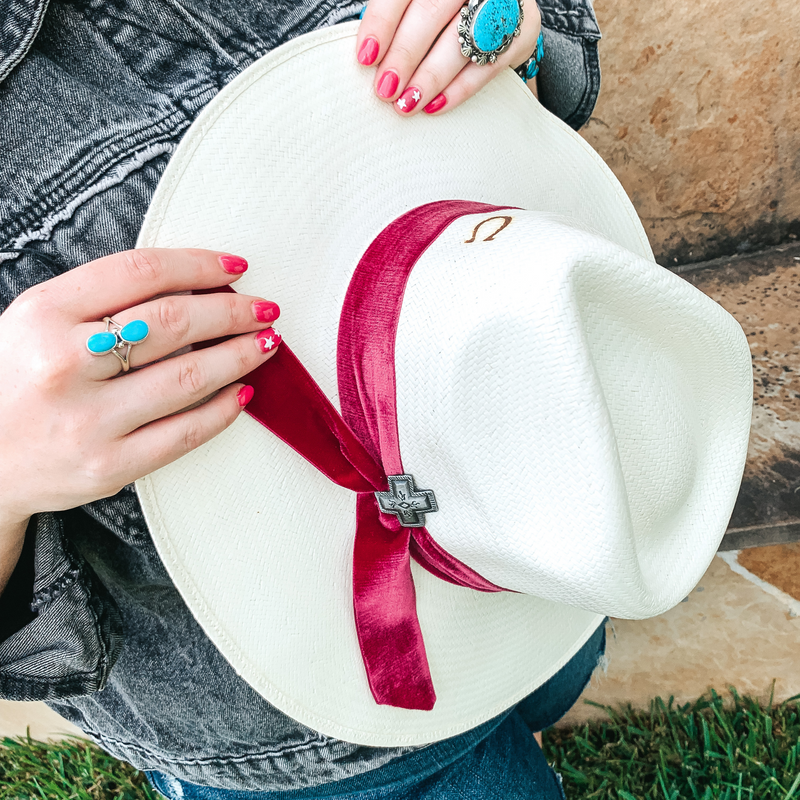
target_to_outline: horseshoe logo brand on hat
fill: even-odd
[[[478,231],[483,225],[494,220],[504,220],[500,226],[500,227],[482,241],[493,241],[495,237],[511,223],[513,218],[509,216],[493,216],[478,223],[473,230],[471,238],[465,241],[465,243],[471,243],[475,242]]]

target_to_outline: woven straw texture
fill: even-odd
[[[356,496],[332,483],[245,415],[208,445],[137,483],[145,513],[164,564],[205,631],[242,676],[280,710],[327,735],[369,745],[421,744],[452,736],[495,715],[540,685],[568,660],[607,614],[637,618],[662,612],[683,598],[708,566],[730,515],[744,463],[751,404],[750,352],[740,328],[720,307],[654,262],[641,225],[615,178],[584,141],[543,110],[510,70],[460,108],[440,118],[399,119],[370,92],[371,73],[354,63],[354,24],[295,39],[249,68],[213,101],[183,140],[158,188],[138,245],[201,246],[243,254],[252,265],[236,288],[280,303],[282,335],[336,404],[336,333],[342,301],[357,260],[377,233],[406,210],[435,200],[462,199],[517,206],[510,224],[489,241],[490,222],[466,245],[482,216],[461,217],[428,249],[412,272],[399,325],[396,358],[400,444],[405,468],[436,493],[440,511],[428,517],[428,530],[441,545],[489,580],[517,592],[490,595],[450,585],[413,566],[419,614],[438,700],[430,713],[377,706],[369,692],[353,623],[351,568]]]

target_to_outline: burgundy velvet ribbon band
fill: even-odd
[[[464,201],[442,201],[415,208],[386,227],[367,249],[352,277],[341,313],[338,339],[337,368],[341,407],[341,416],[284,341],[270,360],[244,379],[256,389],[246,411],[337,484],[358,493],[353,568],[354,613],[361,651],[372,693],[377,703],[410,709],[431,710],[436,698],[416,610],[415,590],[410,565],[411,557],[440,579],[480,591],[502,591],[441,548],[424,528],[404,528],[395,516],[381,514],[374,492],[388,489],[387,476],[403,474],[397,423],[395,368],[395,340],[405,288],[411,271],[422,254],[455,219],[464,215],[495,212],[502,207]]]

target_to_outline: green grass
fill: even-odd
[[[129,766],[112,758],[95,747],[80,740],[67,740],[54,744],[46,744],[32,740],[4,738],[0,744],[0,800],[137,800],[161,800],[160,795],[149,787],[143,774]]]
[[[603,707],[608,718],[573,729],[552,730],[545,734],[545,754],[563,776],[568,800],[800,800],[800,705],[795,697],[778,705],[761,706],[753,698],[741,697],[733,690],[725,699],[714,692],[693,703],[681,706],[656,698],[648,711]],[[47,745],[27,739],[4,739],[0,745],[0,800],[112,800],[157,800],[157,795],[147,785],[143,775],[83,742],[71,740]]]
[[[693,703],[679,706],[656,697],[648,711],[604,708],[609,719],[568,730],[555,730],[545,733],[545,754],[563,776],[567,797],[583,800],[774,800],[800,800],[800,707],[794,698],[775,706],[770,702],[765,708],[752,698],[741,697],[733,689],[727,699],[714,692]]]

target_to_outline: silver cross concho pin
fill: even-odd
[[[382,492],[374,492],[382,513],[397,515],[402,526],[407,527],[425,527],[425,513],[437,512],[438,507],[433,490],[417,490],[415,484],[413,476],[408,474],[388,476],[389,490]]]

